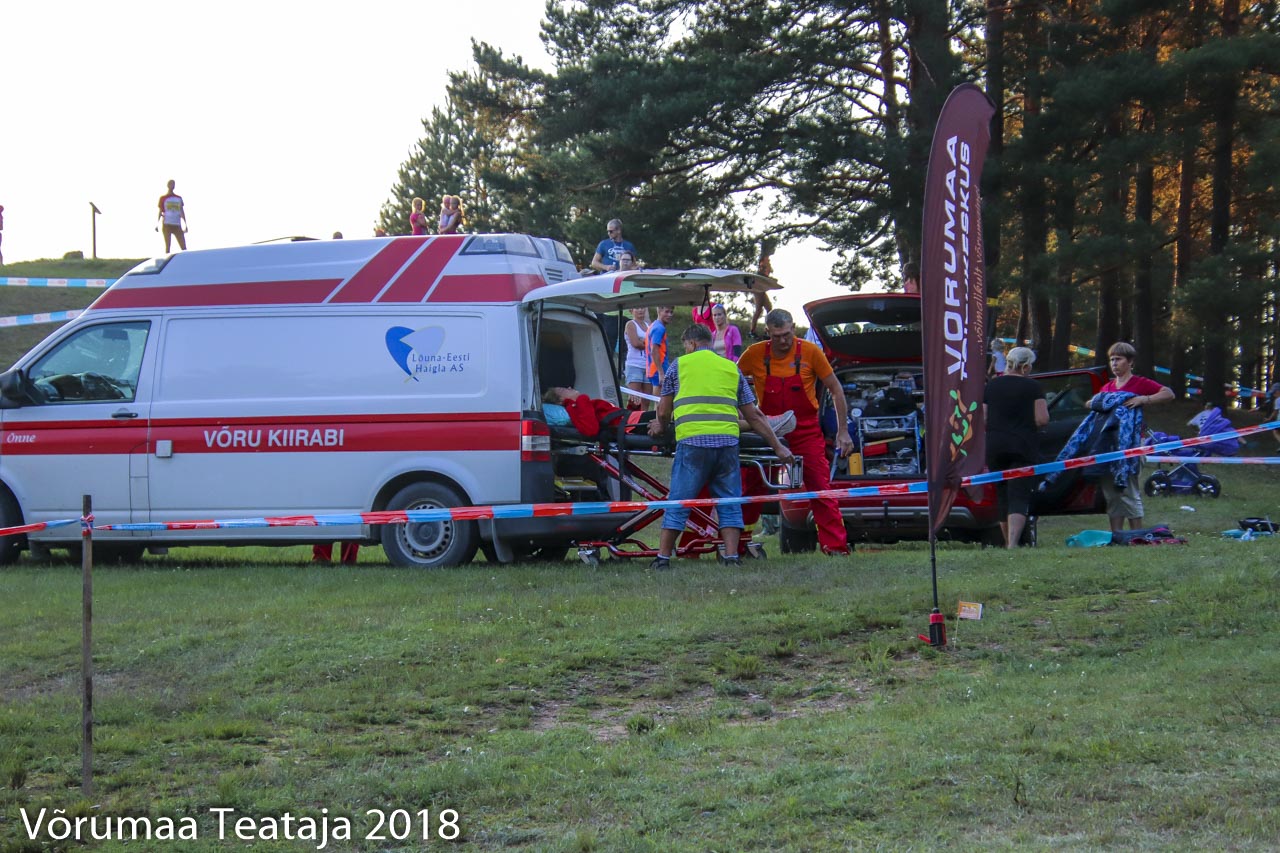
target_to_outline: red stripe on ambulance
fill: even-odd
[[[395,279],[376,301],[380,303],[398,302],[420,303],[440,276],[446,265],[458,253],[465,238],[461,235],[445,235],[432,238],[426,247]]]
[[[422,424],[426,423],[481,422],[514,422],[520,420],[520,414],[515,412],[454,412],[450,413],[374,414],[305,415],[260,417],[176,418],[154,419],[150,421],[152,428],[178,426],[242,426],[328,424],[372,424],[387,422]],[[55,426],[58,422],[40,423],[39,426]]]
[[[538,274],[503,274],[450,275],[442,278],[437,287],[432,290],[425,301],[430,303],[485,302],[519,302],[529,291],[547,284]]]
[[[147,451],[147,428],[145,424],[108,421],[104,422],[53,422],[16,424],[3,431],[3,438],[0,442],[0,455],[21,456],[124,454]]]
[[[386,284],[409,260],[416,253],[427,244],[423,239],[395,239],[379,252],[349,279],[330,297],[329,301],[337,303],[372,303]]]
[[[152,452],[156,441],[171,440],[173,453],[400,452],[519,451],[521,438],[518,414],[495,413],[475,415],[419,416],[342,416],[259,419],[177,419],[146,424],[72,426],[59,422],[29,423],[3,432],[0,453],[27,456],[122,454]]]
[[[209,306],[316,304],[324,302],[341,281],[336,279],[312,280],[274,281],[156,287],[111,287],[92,305],[92,309],[122,309]]]

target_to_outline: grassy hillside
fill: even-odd
[[[61,288],[0,287],[0,316],[8,316],[79,309],[84,308],[102,293],[102,289]],[[115,279],[139,263],[141,259],[47,260],[12,263],[0,267],[0,276],[36,278],[92,278]],[[0,328],[0,364],[5,368],[56,328],[56,324]]]

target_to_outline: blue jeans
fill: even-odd
[[[713,448],[691,446],[686,442],[678,442],[675,455],[668,498],[672,500],[695,499],[704,486],[708,486],[711,497],[741,497],[741,477],[739,469],[739,448],[737,444]],[[719,528],[744,528],[741,503],[716,506]],[[665,509],[662,529],[683,530],[690,513],[690,507]]]

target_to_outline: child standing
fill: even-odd
[[[989,344],[990,360],[987,373],[989,378],[1004,375],[1007,369],[1007,365],[1005,351],[1005,344],[1003,340],[999,338],[993,338]]]

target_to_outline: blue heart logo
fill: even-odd
[[[415,331],[406,327],[391,327],[386,334],[386,345],[389,353],[397,365],[410,377],[417,381],[417,378],[409,364],[410,355],[416,352],[420,355],[429,357],[438,353],[444,341],[445,333],[443,327],[429,327]]]

